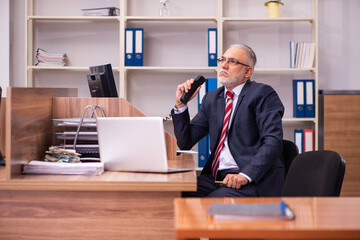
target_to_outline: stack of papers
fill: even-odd
[[[287,205],[284,201],[277,203],[251,204],[239,204],[217,203],[212,203],[208,211],[209,214],[212,215],[214,220],[290,220],[295,218],[295,214]]]
[[[101,175],[104,171],[104,162],[98,162],[76,163],[53,162],[51,162],[34,160],[23,166],[23,173],[26,174],[72,174],[95,175]]]
[[[39,66],[65,66],[66,64],[66,54],[64,53],[54,53],[46,52],[45,50],[38,48],[36,54],[36,65]]]

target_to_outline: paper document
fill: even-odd
[[[78,127],[81,121],[81,118],[63,118],[59,119],[52,119],[55,126],[59,126],[74,127]],[[96,127],[96,119],[94,118],[84,118],[82,124],[83,127]]]
[[[101,175],[104,171],[104,164],[101,162],[74,163],[51,162],[34,160],[23,166],[23,173],[26,174],[73,174],[94,175]]]

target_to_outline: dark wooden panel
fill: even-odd
[[[342,155],[346,162],[346,170],[341,193],[341,196],[360,196],[360,95],[324,95],[324,149],[336,151]]]
[[[66,97],[73,97],[77,96],[77,89],[47,88],[13,88],[11,87],[7,89],[6,114],[6,147],[5,151],[6,159],[11,159],[6,166],[9,179],[13,175],[17,175],[21,174],[21,165],[29,160],[37,159],[41,159],[44,157],[46,149],[51,145],[52,133],[52,129],[53,105],[52,98],[61,96]]]
[[[60,118],[81,117],[84,109],[88,105],[94,106],[99,105],[103,108],[105,113],[107,117],[130,116],[146,116],[135,108],[135,107],[125,100],[121,98],[54,98],[54,118],[62,117]],[[85,117],[89,117],[91,111],[89,109]],[[100,111],[97,111],[98,116],[102,116],[101,115]]]

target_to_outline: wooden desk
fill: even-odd
[[[114,239],[174,239],[174,199],[180,196],[180,191],[196,190],[196,171],[182,173],[164,174],[131,173],[106,171],[102,176],[68,175],[25,175],[9,180],[2,176],[6,174],[3,167],[0,170],[0,239]],[[193,155],[187,154],[181,154],[176,161],[172,161],[168,164],[173,167],[194,167]]]
[[[56,129],[52,122],[52,118],[62,118],[81,117],[85,106],[90,105],[94,106],[101,105],[108,117],[130,116],[145,116],[141,112],[124,99],[116,98],[77,98],[77,89],[23,88],[15,88],[9,87],[7,91],[6,106],[2,105],[0,112],[5,112],[5,122],[0,117],[0,140],[5,138],[6,167],[0,167],[0,239],[134,239],[174,239],[174,199],[180,196],[181,191],[187,191],[196,190],[196,171],[168,174],[157,174],[112,172],[108,171],[100,176],[71,175],[21,175],[21,169],[22,165],[33,159],[43,159],[46,151],[49,146],[58,144],[53,136]],[[179,167],[194,168],[194,160],[192,155],[176,157],[176,139],[165,131],[165,137],[169,162],[169,167]],[[85,116],[90,118],[90,112]]]
[[[360,197],[345,198],[222,198],[207,198],[175,199],[175,232],[177,239],[190,239],[204,237],[209,237],[213,239],[318,239],[360,239]],[[296,219],[292,221],[215,221],[207,215],[207,211],[212,202],[247,203],[263,203],[278,202],[282,199],[285,200],[294,210],[296,214]]]

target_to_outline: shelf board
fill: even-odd
[[[218,67],[179,67],[153,66],[139,66],[135,67],[124,67],[125,70],[141,70],[154,71],[158,70],[171,71],[192,71],[196,70],[207,71],[216,71]],[[27,70],[88,70],[90,66],[27,66]],[[120,71],[120,67],[112,67],[113,70]]]
[[[27,66],[27,70],[89,70],[89,66]],[[119,71],[119,67],[112,67],[113,70],[115,70]]]
[[[216,71],[219,69],[216,67],[205,67],[207,66],[201,67],[185,67],[165,66],[125,66],[124,69],[127,70],[146,70],[150,71],[154,70],[175,71],[199,70],[204,71]],[[313,68],[255,68],[255,70],[254,74],[259,73],[287,73],[314,71],[313,72],[316,70]],[[39,70],[43,69],[48,70],[54,69],[55,70],[88,70],[89,66],[27,66],[28,70],[32,69],[33,70]],[[113,67],[113,70],[118,70],[121,68],[117,67]]]
[[[310,23],[314,21],[314,19],[312,18],[299,18],[293,17],[287,18],[283,17],[273,18],[243,18],[229,17],[225,17],[221,19],[225,22],[235,21],[250,22],[310,22]]]
[[[197,17],[196,16],[190,17],[176,17],[178,16],[170,17],[152,16],[127,16],[126,15],[125,20],[134,21],[217,21],[217,18],[215,17]]]
[[[54,21],[118,21],[120,20],[119,16],[29,16],[28,15],[27,20],[35,20]]]
[[[297,118],[291,117],[287,117],[282,119],[283,123],[286,122],[284,123],[295,122],[311,122],[315,123],[316,121],[316,119],[314,118]]]
[[[150,70],[150,71],[154,70],[158,70],[175,71],[190,71],[194,70],[209,71],[217,71],[217,67],[180,67],[168,66],[170,67],[164,66],[144,66],[132,67],[128,66],[124,68],[126,69],[124,70]]]
[[[314,68],[256,68],[255,66],[254,73],[254,74],[259,73],[280,73],[278,72],[287,73],[305,72],[312,71],[310,72],[314,72],[317,70]]]
[[[42,16],[32,15],[27,17],[27,20],[52,20],[73,21],[120,21],[120,16]],[[212,17],[208,16],[202,17],[191,16],[187,17],[176,16],[172,17],[148,16],[125,16],[125,20],[134,21],[211,21],[215,22],[219,19],[216,17]],[[315,20],[312,18],[280,18],[282,17],[276,18],[236,18],[226,17],[221,19],[225,22],[237,21],[250,22],[311,22]]]

